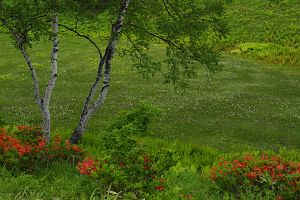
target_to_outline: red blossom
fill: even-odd
[[[284,169],[284,165],[280,164],[279,163],[276,167],[276,169],[280,171]]]
[[[257,178],[257,174],[254,172],[249,172],[247,175],[247,177],[251,180],[253,180]]]
[[[237,167],[238,165],[238,168],[243,168],[247,166],[247,163],[243,162],[245,163],[238,163]]]
[[[161,185],[158,186],[157,187],[156,185],[155,190],[160,191],[161,191],[165,190],[165,186]]]
[[[264,160],[269,160],[269,158],[267,154],[262,154],[261,159]]]
[[[256,166],[255,166],[253,170],[257,172],[261,172],[262,170],[260,167]]]
[[[40,140],[38,144],[39,149],[44,149],[46,145],[46,144],[45,140]]]
[[[274,156],[270,159],[273,161],[278,162],[280,161],[280,158],[276,156]]]
[[[145,153],[143,158],[144,160],[145,165],[146,164],[150,162],[150,157],[146,154]]]
[[[24,125],[21,125],[17,126],[17,129],[20,131],[28,130],[29,128],[29,127]]]
[[[87,175],[87,176],[91,175],[92,172],[96,172],[97,171],[97,167],[98,163],[97,160],[94,160],[90,158],[85,158],[83,162],[79,162],[77,167],[80,173],[80,174]]]
[[[73,145],[72,147],[72,151],[73,150],[77,152],[81,152],[83,150],[76,145]]]

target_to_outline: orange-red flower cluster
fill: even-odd
[[[46,164],[53,160],[61,159],[68,160],[72,157],[72,160],[78,160],[82,158],[83,153],[82,149],[75,145],[67,144],[63,144],[58,136],[54,138],[54,143],[47,145],[45,140],[42,135],[40,129],[24,126],[17,126],[17,130],[15,129],[11,129],[7,130],[3,128],[0,128],[0,163],[5,163],[5,165],[13,168],[17,167],[18,168],[30,169],[38,163],[42,163]]]
[[[69,140],[66,140],[65,143],[67,151],[68,150],[72,150],[76,152],[82,152],[82,149],[80,148],[75,144],[72,145]],[[61,139],[60,140],[58,139],[57,138],[56,142],[60,141],[59,142],[58,144],[60,145]]]
[[[247,155],[238,159],[231,161],[225,161],[222,159],[210,169],[210,178],[220,184],[224,181],[230,179],[234,179],[236,183],[240,184],[244,184],[246,180],[250,181],[252,185],[262,186],[262,183],[267,184],[272,184],[272,188],[278,192],[281,188],[289,188],[293,190],[300,190],[300,163],[295,163],[291,161],[284,161],[281,157],[277,156],[270,156],[264,153],[260,156],[256,156]],[[267,183],[264,181],[267,177],[272,183]]]
[[[0,135],[0,154],[5,154],[9,151],[14,151],[18,152],[19,157],[20,156],[24,156],[22,155],[28,154],[32,151],[32,147],[28,144],[23,144],[17,139],[11,136],[9,136],[6,132],[2,132]]]
[[[87,176],[91,175],[92,172],[97,172],[97,170],[101,168],[101,166],[98,161],[90,158],[85,158],[82,162],[78,162],[78,166],[77,167],[80,173],[80,174],[87,175]]]

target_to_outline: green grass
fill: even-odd
[[[222,72],[215,75],[213,79],[208,81],[204,72],[200,67],[197,78],[191,81],[190,87],[182,94],[178,91],[174,91],[171,86],[162,84],[163,80],[158,76],[148,81],[143,79],[135,70],[131,69],[129,59],[116,56],[113,65],[111,88],[105,105],[93,116],[83,141],[88,146],[97,146],[97,139],[103,129],[121,110],[135,107],[139,101],[146,101],[163,109],[162,115],[154,120],[151,126],[151,137],[167,140],[178,140],[184,142],[190,142],[198,145],[211,146],[223,151],[251,149],[277,149],[281,147],[299,148],[300,144],[300,84],[300,69],[296,67],[291,68],[264,64],[235,57],[225,53],[221,59],[224,67]],[[52,119],[52,129],[58,133],[73,130],[79,118],[81,107],[89,88],[94,79],[97,68],[97,55],[94,49],[86,42],[72,36],[64,36],[60,43],[59,62],[59,74],[57,84],[53,94],[51,105]],[[0,112],[6,122],[10,124],[18,124],[39,123],[41,119],[38,109],[34,103],[32,87],[29,73],[24,60],[20,54],[11,44],[9,38],[1,33],[0,38],[1,47],[0,74]],[[50,46],[46,42],[34,47],[30,52],[32,60],[36,64],[41,86],[45,87],[49,69],[49,58]],[[151,52],[158,57],[162,56],[159,47],[154,47]]]
[[[70,165],[66,163],[56,163],[51,168],[44,170],[38,171],[35,175],[25,174],[13,174],[9,171],[1,167],[0,168],[0,173],[1,177],[0,182],[0,199],[42,199],[89,199],[94,196],[98,196],[102,185],[98,185],[96,181],[91,181],[90,177],[80,176],[75,167]]]
[[[229,35],[228,39],[233,41],[238,44],[248,42],[272,42],[287,47],[299,48],[300,42],[299,32],[300,26],[299,18],[300,16],[300,2],[297,0],[268,0],[264,1],[256,0],[240,0],[238,1],[233,1],[229,6],[227,16],[229,31]]]
[[[226,19],[228,27],[228,33],[223,42],[227,50],[244,55],[245,57],[257,59],[269,63],[299,66],[300,64],[300,33],[300,24],[298,19],[300,18],[300,2],[297,0],[270,0],[266,1],[254,0],[241,0],[237,1],[232,1],[229,5],[227,11]],[[243,51],[246,47],[248,51]]]
[[[98,183],[95,179],[88,177],[78,175],[77,171],[72,167],[65,163],[58,163],[50,168],[34,175],[22,174],[15,176],[8,171],[0,167],[0,173],[1,177],[0,182],[0,200],[38,200],[42,199],[60,200],[112,200],[116,199],[114,194],[108,195],[106,195],[110,190],[103,192],[103,186]],[[189,192],[196,192],[195,197],[199,200],[214,200],[229,199],[224,197],[224,195],[216,191],[211,181],[204,177],[199,176],[194,170],[185,169],[181,169],[178,173],[173,170],[167,175],[171,185],[179,185],[184,188],[180,191],[184,194],[189,194]],[[159,194],[159,192],[157,197],[152,197],[150,198],[159,200],[163,199],[168,200],[173,200],[176,193],[167,193]],[[177,191],[175,189],[169,192]]]

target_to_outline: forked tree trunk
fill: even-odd
[[[109,89],[110,80],[111,64],[114,55],[116,50],[119,37],[123,25],[124,17],[128,9],[129,3],[130,5],[130,0],[123,0],[121,4],[119,14],[115,24],[112,25],[111,35],[110,40],[106,48],[105,55],[103,56],[100,55],[100,60],[98,68],[98,73],[95,81],[91,88],[89,93],[84,103],[79,122],[73,133],[70,138],[70,143],[78,143],[85,131],[88,122],[92,114],[103,105]],[[96,92],[102,78],[103,78],[102,87],[100,92],[94,103],[91,102]],[[104,76],[102,72],[104,66]]]

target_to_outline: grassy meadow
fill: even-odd
[[[299,84],[300,68],[269,65],[259,62],[251,61],[224,53],[221,60],[224,66],[221,72],[215,75],[212,79],[208,79],[204,70],[199,65],[198,77],[191,81],[186,91],[176,91],[169,85],[162,84],[163,80],[158,76],[148,80],[143,79],[135,70],[130,67],[130,60],[124,57],[116,56],[113,64],[112,83],[106,103],[92,119],[83,142],[89,143],[90,138],[101,136],[101,131],[109,121],[115,118],[121,110],[133,108],[141,101],[146,101],[162,109],[162,114],[151,123],[151,133],[150,137],[194,143],[198,145],[210,146],[224,151],[250,149],[272,149],[276,150],[282,147],[296,148],[300,146],[300,138],[299,134],[300,126],[300,88]],[[54,132],[70,132],[75,126],[79,118],[82,104],[90,86],[94,79],[97,68],[97,57],[93,48],[86,42],[75,37],[66,36],[61,44],[59,76],[52,100],[51,107]],[[23,59],[8,40],[7,36],[1,35],[1,42],[4,46],[1,53],[1,73],[0,77],[1,85],[1,113],[5,121],[10,124],[37,124],[41,118],[34,102],[31,79]],[[40,85],[45,86],[48,75],[49,55],[49,47],[46,42],[37,46],[30,52],[32,60],[37,67],[37,72],[40,78]],[[159,47],[154,47],[151,53],[161,56]]]
[[[209,78],[203,66],[197,65],[197,76],[189,81],[188,87],[184,89],[174,89],[172,85],[164,84],[164,78],[159,74],[148,80],[131,67],[131,59],[117,54],[113,60],[111,86],[105,103],[91,119],[86,132],[79,146],[97,158],[106,158],[105,153],[109,159],[129,146],[128,152],[137,147],[136,159],[146,163],[151,162],[138,151],[149,153],[156,168],[165,167],[161,177],[166,181],[159,182],[165,189],[142,193],[139,185],[131,182],[124,185],[139,187],[127,190],[114,191],[114,186],[120,184],[113,181],[109,184],[103,182],[110,178],[79,175],[76,162],[55,162],[45,168],[37,168],[35,172],[29,171],[8,170],[5,166],[0,166],[0,199],[91,199],[137,199],[141,196],[151,200],[183,200],[187,199],[204,200],[217,200],[280,199],[297,200],[300,195],[300,187],[287,194],[273,192],[277,183],[261,190],[260,186],[272,180],[259,182],[259,186],[252,190],[245,188],[233,190],[228,189],[233,182],[224,181],[224,185],[211,181],[211,166],[219,166],[218,159],[232,161],[245,152],[252,152],[254,156],[263,151],[268,151],[281,156],[288,161],[292,160],[300,166],[300,31],[300,5],[298,0],[258,1],[241,0],[232,2],[227,9],[228,34],[220,46],[220,61],[223,67],[221,71]],[[68,138],[77,124],[79,119],[83,103],[96,74],[98,65],[98,53],[87,41],[62,31],[60,37],[58,78],[52,96],[50,107],[52,122],[52,137],[59,135],[64,139]],[[42,124],[40,112],[34,101],[31,78],[25,60],[13,45],[11,38],[0,30],[0,124],[33,126]],[[130,134],[141,131],[127,124],[118,129],[111,129],[112,125],[124,110],[130,112],[138,107],[142,101],[160,109],[159,115],[151,118],[147,135],[134,135],[133,141]],[[45,39],[28,50],[29,54],[38,74],[40,87],[42,92],[46,86],[49,74],[51,43]],[[161,44],[153,44],[149,53],[159,60],[164,57]],[[115,169],[115,180],[122,180],[122,172],[118,165]],[[111,144],[111,149],[105,149],[105,137]],[[119,47],[126,47],[127,41],[121,41]],[[117,149],[115,153],[113,149],[116,143]],[[260,160],[262,164],[268,161]]]

